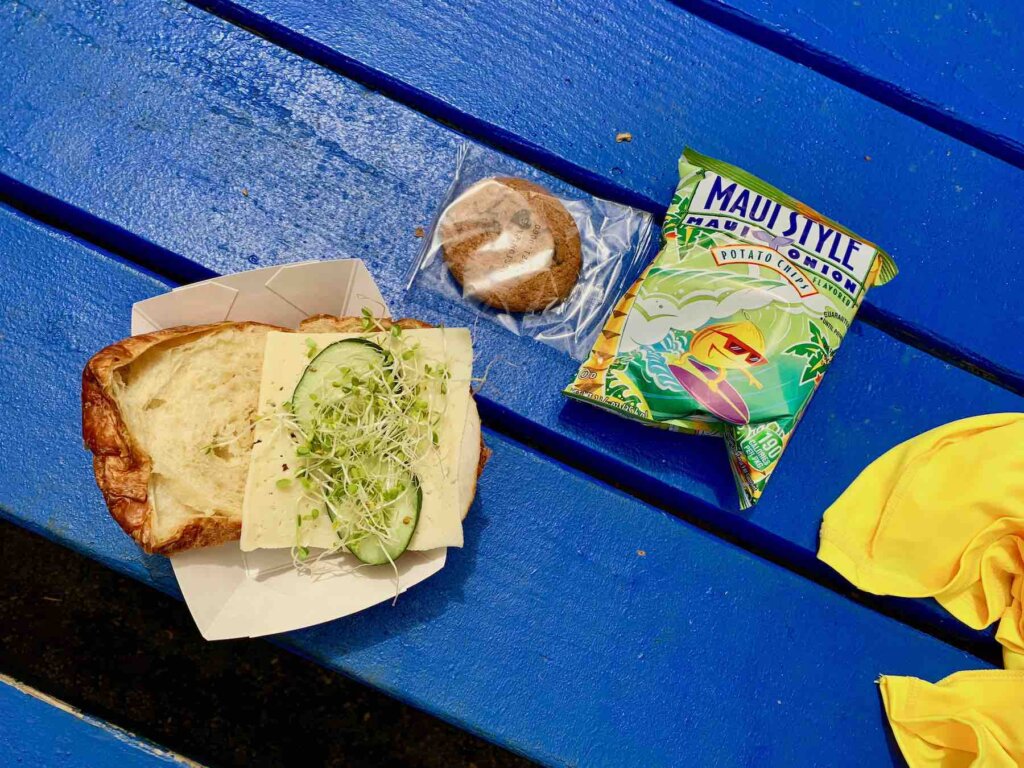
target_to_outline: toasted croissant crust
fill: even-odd
[[[112,516],[126,533],[138,542],[146,552],[169,555],[180,551],[223,543],[240,537],[241,521],[213,516],[193,519],[169,537],[157,538],[152,525],[153,509],[149,488],[152,465],[151,458],[134,439],[126,425],[113,391],[114,379],[117,372],[157,345],[186,342],[230,328],[261,327],[270,330],[287,330],[264,324],[223,322],[199,326],[176,327],[125,339],[103,349],[89,360],[83,372],[82,385],[82,422],[84,443],[93,454],[94,475]]]

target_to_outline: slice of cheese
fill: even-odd
[[[462,520],[468,500],[464,498],[467,478],[460,479],[471,462],[474,475],[479,451],[479,427],[469,439],[467,425],[479,424],[469,387],[472,373],[472,347],[468,329],[418,329],[404,331],[402,335],[419,344],[420,364],[447,365],[451,375],[444,401],[430,404],[442,413],[438,430],[438,446],[411,468],[421,482],[422,502],[419,520],[409,548],[415,551],[463,545]],[[298,465],[293,437],[273,418],[257,422],[242,512],[241,550],[248,551],[265,548],[290,548],[296,544],[296,515],[310,512],[297,481],[284,488],[277,487],[279,479],[292,477]],[[377,334],[353,333],[310,334],[270,332],[267,337],[261,382],[258,416],[272,415],[290,398],[309,361],[307,339],[312,338],[320,350],[337,341],[352,338],[374,339]],[[315,519],[302,522],[302,545],[330,549],[338,542],[327,515],[321,514]]]

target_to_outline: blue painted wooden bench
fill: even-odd
[[[45,192],[41,212],[77,226],[167,274],[186,278],[317,256],[349,255],[366,258],[395,312],[451,321],[459,316],[452,306],[409,299],[399,288],[419,244],[411,230],[427,220],[448,179],[458,137],[409,110],[189,6],[149,2],[131,8],[132,23],[120,23],[115,12],[97,17],[83,9],[68,20],[97,45],[61,46],[62,25],[8,23],[1,30],[12,72],[21,73],[17,96],[26,107],[0,132],[6,152],[0,168],[23,201]],[[522,440],[543,444],[560,458],[618,483],[658,505],[720,531],[821,581],[835,578],[813,558],[821,512],[868,461],[898,441],[944,422],[984,410],[1018,410],[1021,398],[862,324],[856,325],[761,506],[749,517],[737,517],[734,492],[721,452],[701,442],[653,432],[579,405],[566,405],[554,387],[538,392],[521,367],[494,365],[482,407]],[[528,365],[556,381],[569,379],[575,366],[568,358],[490,327],[479,327],[480,367],[497,358]],[[953,622],[935,606],[902,604],[884,608],[952,635],[979,653],[993,654],[990,641]],[[662,145],[663,157],[644,156],[644,165],[664,178],[663,200],[670,194],[676,149]],[[176,50],[207,51],[195,61],[221,63],[197,67],[186,57],[153,57],[150,49],[172,39]],[[977,317],[978,335],[997,334],[991,314]],[[848,99],[843,90],[821,78],[816,87]],[[814,483],[806,483],[801,467],[819,467]],[[861,201],[879,216],[892,208]],[[399,17],[395,24],[405,30],[419,26]],[[1002,302],[1012,302],[1011,284],[1004,285]],[[60,56],[34,56],[32,52],[60,50]],[[872,106],[886,120],[903,119]],[[907,268],[911,281],[927,272]],[[418,38],[410,44],[410,56],[420,51]],[[850,169],[850,185],[862,178]],[[793,78],[809,77],[795,66]]]
[[[983,8],[938,2],[814,3],[799,6],[767,0],[673,0],[685,11],[816,71],[1018,167],[1024,164],[1024,85],[1017,69],[1021,58],[1022,18],[1013,0],[988,1]],[[520,61],[501,55],[535,36],[515,36],[531,24],[544,27],[547,38],[572,39],[574,50],[583,49],[582,63],[602,54],[602,48],[616,35],[622,49],[646,14],[645,32],[661,27],[647,56],[668,50],[660,45],[674,36],[685,41],[696,30],[692,56],[708,55],[709,66],[727,61],[732,51],[750,51],[748,46],[729,44],[718,54],[707,47],[724,39],[704,24],[651,2],[619,4],[621,11],[588,12],[584,3],[569,4],[567,14],[552,10],[533,15],[495,12],[491,7],[476,9],[452,4],[441,13],[423,8],[379,14],[371,1],[348,4],[343,15],[325,0],[202,0],[196,3],[316,58],[338,61],[356,74],[374,78],[373,69],[399,76],[415,88],[422,82],[443,83],[463,91],[469,74],[448,56],[435,60],[431,71],[419,71],[410,41],[427,57],[436,53],[478,50],[485,44],[503,46],[496,54],[506,64]],[[585,85],[601,79],[605,89],[629,91],[631,73],[640,71],[636,55],[621,59],[613,72],[595,68],[581,80],[562,74],[565,90],[586,94]],[[583,72],[571,62],[551,58],[542,78],[560,68]],[[478,34],[479,28],[512,30],[506,39]],[[477,97],[500,109],[502,103],[486,88]],[[406,44],[390,50],[385,42],[393,36]]]
[[[484,437],[495,451],[466,524],[467,545],[427,587],[398,602],[281,638],[284,645],[546,764],[611,765],[700,764],[711,754],[727,754],[726,764],[794,765],[812,758],[824,765],[884,764],[892,756],[873,680],[890,670],[932,678],[984,663],[969,654],[857,604],[487,429]],[[6,420],[0,421],[0,444],[20,446],[3,457],[0,514],[175,596],[180,596],[166,559],[144,556],[106,515],[86,456],[78,451],[79,405],[74,395],[82,365],[95,346],[115,340],[126,332],[125,306],[165,290],[167,285],[110,256],[8,210],[0,210],[0,301],[5,313],[0,359]],[[857,736],[841,755],[832,751],[853,733]]]
[[[953,3],[908,3],[891,0],[884,2],[819,3],[799,6],[762,0],[678,0],[680,5],[720,25],[806,65],[980,149],[1020,167],[1024,161],[1024,114],[1021,109],[1024,84],[1018,74],[1024,18],[1013,1],[988,2],[982,7]]]
[[[1001,332],[1024,329],[1011,281],[963,281],[951,296],[949,277],[967,257],[976,269],[1000,268],[999,254],[979,245],[979,234],[1015,220],[1022,211],[1017,170],[782,57],[762,49],[661,0],[630,0],[597,10],[585,0],[572,0],[526,14],[517,3],[446,4],[442,12],[409,3],[382,13],[374,0],[353,0],[341,14],[326,0],[208,0],[204,3],[297,50],[439,118],[470,127],[490,141],[573,180],[655,211],[663,211],[676,181],[675,161],[683,142],[743,166],[885,246],[902,262],[930,266],[904,270],[899,282],[870,296],[864,316],[890,330],[1024,384],[1024,350],[1001,343]],[[1009,2],[997,2],[990,15],[1004,20],[1007,47],[998,49],[1004,63],[987,65],[996,55],[991,38],[978,40],[963,53],[964,61],[996,80],[968,91],[998,101],[1002,111],[1019,109],[1021,81],[999,73],[1020,62],[1019,10]],[[935,72],[932,57],[951,58],[949,47],[919,46],[907,39],[902,55]],[[965,89],[945,78],[931,98],[954,98]],[[1006,131],[1022,131],[1019,112],[1006,122]],[[614,142],[617,130],[634,134],[629,145]],[[992,311],[975,318],[970,311],[984,302]],[[487,61],[488,67],[465,67],[463,61]],[[892,23],[875,10],[874,24]],[[491,87],[500,71],[501,88]],[[874,37],[890,45],[895,37]],[[858,44],[869,29],[854,35]]]
[[[684,142],[742,164],[889,247],[904,269],[896,283],[872,293],[759,507],[740,516],[722,450],[715,443],[656,432],[563,400],[550,382],[568,381],[576,364],[554,351],[484,324],[475,328],[478,366],[496,362],[479,401],[496,455],[469,523],[467,549],[417,598],[283,639],[285,644],[540,761],[555,764],[730,764],[881,764],[892,756],[873,684],[880,671],[938,677],[997,658],[995,642],[952,621],[933,603],[858,596],[814,559],[821,512],[867,462],[894,443],[938,424],[975,413],[1022,408],[1024,353],[1005,340],[1024,330],[1015,281],[991,243],[1020,215],[1019,174],[987,140],[977,110],[947,93],[963,132],[887,100],[865,85],[859,94],[830,79],[836,73],[751,30],[774,25],[798,42],[799,25],[756,19],[742,1],[725,7],[745,24],[728,31],[676,5],[635,0],[601,10],[570,0],[555,12],[495,3],[424,8],[281,0],[187,3],[139,0],[113,7],[41,1],[0,10],[0,101],[15,105],[0,127],[0,197],[58,230],[10,209],[0,210],[1,400],[16,417],[0,425],[0,444],[22,441],[18,455],[0,455],[0,513],[172,594],[178,593],[165,561],[141,556],[105,516],[84,455],[76,452],[78,404],[69,394],[89,353],[126,333],[129,304],[182,281],[245,268],[342,254],[366,259],[394,312],[458,323],[459,307],[403,291],[403,274],[420,245],[412,230],[427,223],[448,178],[460,135],[429,116],[495,148],[496,163],[560,189],[580,188],[659,212],[674,186],[675,159]],[[947,91],[916,77],[898,86],[934,101]],[[869,55],[861,64],[878,80],[892,76]],[[629,145],[613,141],[619,129],[634,133]]]
[[[69,768],[199,768],[197,764],[97,718],[86,715],[57,700],[0,674],[0,755],[5,766],[59,766]]]

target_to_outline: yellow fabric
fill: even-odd
[[[957,618],[977,630],[999,620],[997,639],[1002,644],[1007,668],[1024,668],[1024,431],[1024,413],[981,416],[947,424],[901,444],[872,463],[824,515],[818,556],[858,587],[874,594],[934,598]]]
[[[879,682],[885,709],[898,744],[911,768],[1017,768],[1024,765],[1024,671],[985,670],[955,673],[934,685],[911,677],[883,676]]]

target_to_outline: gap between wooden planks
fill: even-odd
[[[1005,334],[1024,335],[1024,317],[1014,311],[1019,296],[999,247],[990,248],[1024,212],[1016,190],[1020,172],[790,61],[659,0],[631,0],[597,10],[583,0],[560,3],[556,9],[524,9],[515,3],[439,4],[426,8],[353,0],[341,11],[329,3],[288,0],[211,0],[195,3],[276,43],[589,190],[660,213],[671,195],[675,160],[684,142],[745,167],[890,250],[905,269],[897,282],[869,295],[863,318],[896,337],[1019,392],[1024,392],[1024,348],[1010,350],[998,340]],[[614,135],[624,129],[635,135],[627,150],[615,147]]]
[[[406,594],[395,608],[386,604],[337,622],[279,638],[285,646],[544,763],[680,765],[728,753],[737,763],[806,764],[821,756],[830,765],[879,764],[892,754],[874,680],[882,670],[937,679],[957,669],[979,667],[977,659],[832,593],[487,430],[494,454],[467,522],[467,548],[451,552],[449,564],[430,584]],[[0,444],[19,446],[0,477],[0,514],[85,552],[118,570],[176,594],[166,559],[144,556],[107,515],[91,477],[88,455],[79,449],[78,401],[72,397],[83,363],[96,346],[117,339],[128,326],[124,307],[167,287],[112,257],[6,210],[0,211],[0,300],[6,312],[0,367],[6,374],[0,388],[10,418],[0,421]]]

